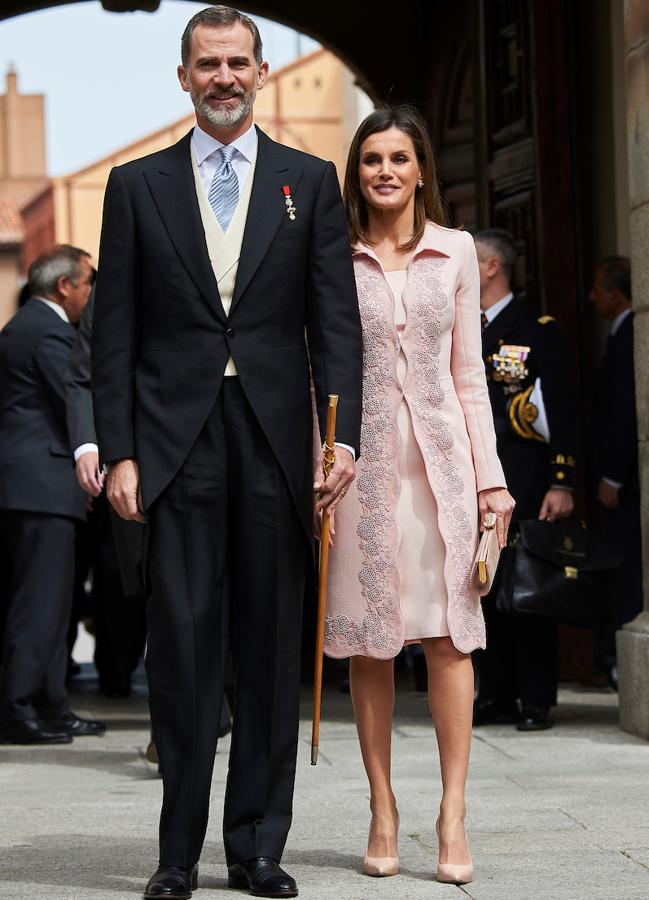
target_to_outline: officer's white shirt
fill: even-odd
[[[513,298],[513,292],[509,292],[508,294],[492,306],[482,311],[486,317],[488,322],[491,323],[499,313],[503,311]]]

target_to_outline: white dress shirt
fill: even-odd
[[[222,161],[217,151],[225,145],[204,131],[197,124],[194,129],[191,140],[191,145],[205,191],[208,197],[214,176]],[[249,129],[229,145],[236,149],[231,164],[238,180],[239,188],[239,195],[241,195],[252,165],[256,158],[258,145],[258,138],[255,126],[251,125]]]
[[[491,323],[499,313],[503,311],[513,298],[513,292],[509,292],[508,294],[496,303],[487,309],[482,310],[487,319],[488,323]]]
[[[49,299],[37,295],[33,295],[34,299],[37,299],[53,310],[64,322],[70,324],[70,321],[64,308],[59,304]]]

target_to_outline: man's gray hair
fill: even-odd
[[[507,279],[511,280],[514,269],[517,254],[514,242],[510,233],[504,229],[494,228],[478,231],[474,236],[474,241],[481,244],[487,248],[491,254],[498,257],[500,261],[502,270]]]
[[[90,254],[79,248],[67,244],[55,245],[50,251],[40,255],[30,266],[28,272],[28,281],[31,294],[46,297],[56,292],[59,279],[64,276],[74,283],[81,277],[81,259],[90,258]]]
[[[262,40],[258,29],[254,21],[246,15],[231,7],[223,5],[217,5],[200,10],[188,22],[181,39],[181,59],[183,67],[187,65],[191,54],[191,45],[193,32],[198,25],[204,25],[212,27],[229,27],[239,22],[251,32],[253,39],[253,48],[254,58],[258,66],[263,62]]]

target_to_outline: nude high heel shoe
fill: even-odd
[[[364,858],[363,867],[363,871],[366,875],[374,877],[384,877],[399,875],[400,865],[399,857],[370,857],[366,854]]]
[[[437,882],[460,885],[472,882],[474,874],[473,865],[472,861],[468,864],[443,863],[438,862],[436,877]],[[439,844],[439,817],[436,822],[436,831]],[[469,852],[470,860],[471,856]]]
[[[400,868],[399,857],[370,857],[366,852],[363,863],[363,871],[366,875],[374,877],[387,877],[399,874]],[[399,816],[397,812],[397,833],[399,825]]]

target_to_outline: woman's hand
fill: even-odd
[[[496,514],[496,531],[500,548],[505,548],[507,541],[507,535],[511,518],[516,502],[505,488],[494,488],[478,492],[478,501],[480,517],[480,531],[484,531],[484,519],[486,514],[491,512]]]

